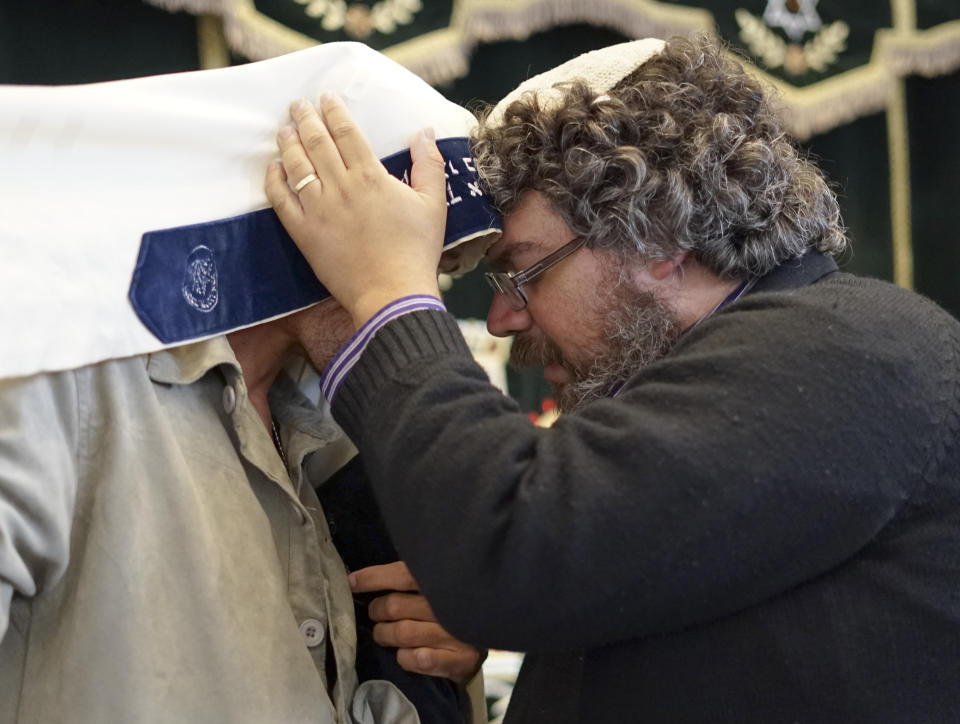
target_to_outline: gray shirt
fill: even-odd
[[[248,396],[238,363],[225,338],[220,338],[148,356],[106,362],[72,371],[0,381],[0,722],[417,722],[408,701],[387,682],[367,682],[358,689],[354,663],[356,643],[351,592],[312,486],[303,482],[302,460],[315,450],[334,458],[345,441],[338,427],[297,395],[293,385],[271,391],[271,406],[279,419],[290,468],[287,472]]]

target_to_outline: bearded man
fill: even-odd
[[[487,320],[491,332],[516,335],[516,361],[542,363],[568,411],[549,429],[534,428],[516,406],[490,386],[438,301],[434,277],[443,226],[443,168],[427,132],[414,145],[413,189],[388,179],[337,98],[292,110],[307,146],[288,133],[279,140],[284,162],[268,171],[267,194],[316,273],[350,313],[359,335],[328,367],[323,386],[336,418],[361,450],[393,538],[444,625],[456,635],[483,645],[527,651],[506,722],[935,722],[960,720],[960,324],[928,300],[888,284],[840,273],[833,258],[847,247],[837,205],[820,172],[789,143],[763,88],[709,42],[641,40],[595,52],[527,82],[490,112],[473,141],[479,169],[505,216],[503,236],[488,252],[496,294]],[[297,198],[285,184],[313,173],[321,180]],[[352,575],[354,591],[376,585],[367,574]],[[357,209],[376,207],[383,213],[362,218]],[[396,266],[377,268],[388,254]]]

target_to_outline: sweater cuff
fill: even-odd
[[[339,386],[351,370],[369,343],[380,329],[393,319],[419,309],[431,309],[446,310],[441,300],[435,297],[426,295],[411,295],[396,300],[387,305],[360,327],[357,331],[341,348],[322,373],[321,378],[321,392],[328,402],[332,402]]]
[[[444,358],[465,356],[472,361],[472,355],[465,341],[455,318],[446,311],[423,309],[405,314],[386,323],[370,341],[340,385],[336,396],[330,403],[335,419],[355,442],[360,423],[384,386],[396,380],[399,372],[414,365],[419,374],[408,376],[407,383],[419,376],[428,361]]]

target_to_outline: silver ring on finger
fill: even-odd
[[[294,191],[298,193],[309,184],[315,181],[319,181],[318,176],[314,173],[310,173],[298,182],[294,187]]]

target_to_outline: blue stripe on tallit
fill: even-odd
[[[143,324],[166,345],[208,336],[247,326],[311,305],[329,296],[271,209],[265,209],[225,219],[144,233],[129,292],[130,301]],[[478,178],[465,137],[438,140],[438,146],[446,161],[448,213],[444,246],[485,230],[501,230],[501,225],[487,197],[480,192]],[[408,182],[411,162],[408,149],[381,160],[391,174]]]

